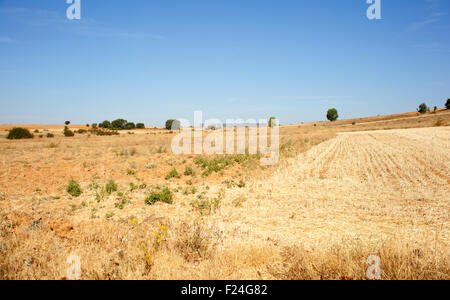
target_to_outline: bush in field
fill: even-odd
[[[339,117],[337,110],[334,108],[330,109],[329,109],[327,113],[327,119],[332,122],[337,120]]]
[[[152,205],[158,202],[164,202],[162,203],[172,204],[173,202],[173,193],[166,187],[162,189],[158,188],[151,193],[145,200],[145,204],[150,205]]]
[[[417,109],[418,112],[422,114],[424,114],[429,110],[428,106],[424,103],[422,103],[422,105],[421,103]]]
[[[112,179],[108,181],[105,186],[105,190],[108,194],[112,194],[112,193],[117,191],[117,185]]]
[[[180,176],[175,168],[174,168],[166,175],[165,179],[167,180],[172,178],[176,178],[178,179],[182,176]]]
[[[63,132],[64,136],[68,137],[72,137],[74,136],[74,132],[70,130],[66,125]]]
[[[136,126],[137,129],[145,129],[145,124],[143,123],[137,123]]]
[[[78,183],[72,179],[69,183],[67,189],[67,191],[71,196],[76,197],[80,196],[82,192]]]
[[[47,138],[54,138],[54,134],[50,133],[47,133]]]
[[[10,130],[7,136],[7,139],[29,139],[33,138],[33,134],[30,133],[28,129],[22,128],[15,128],[11,130]]]
[[[129,130],[135,129],[136,127],[136,126],[133,122],[130,122],[126,123],[126,124],[124,129]]]
[[[65,121],[65,125],[70,125],[71,122],[69,121]]]
[[[78,132],[79,134],[83,134],[87,132],[87,130],[83,129],[79,129]]]
[[[91,132],[95,133],[98,136],[108,136],[119,135],[119,133],[117,131],[113,130],[95,130]]]
[[[91,126],[92,129],[97,129],[98,128],[98,124],[97,123],[93,123]]]
[[[450,98],[448,99],[447,100],[445,105],[447,109],[450,109]]]
[[[179,120],[171,119],[166,121],[165,128],[168,130],[179,130],[181,126],[181,124]]]
[[[187,176],[195,176],[195,172],[192,167],[187,166],[185,169],[184,175]]]

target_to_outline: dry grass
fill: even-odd
[[[366,120],[354,125],[350,122],[289,126],[281,128],[282,160],[277,168],[259,168],[237,166],[206,178],[181,175],[180,179],[164,180],[168,172],[174,168],[182,175],[187,165],[193,167],[198,175],[202,172],[195,167],[194,156],[175,156],[160,150],[168,147],[172,134],[142,134],[101,137],[79,135],[72,139],[56,136],[53,140],[9,141],[0,138],[1,171],[0,179],[0,279],[60,279],[66,276],[68,255],[75,254],[81,258],[83,279],[365,279],[368,255],[377,255],[381,257],[382,279],[449,279],[450,237],[450,127],[431,127],[440,119],[449,124],[449,113],[440,112],[423,116],[405,116],[382,120]],[[174,204],[157,203],[149,207],[144,201],[151,190],[160,185],[169,187],[174,192]],[[79,182],[83,192],[80,197],[71,197],[64,191],[71,177]],[[103,187],[111,178],[117,183],[118,190],[108,195]],[[384,131],[385,128],[426,127],[430,128]],[[137,175],[127,175],[127,169],[135,170]],[[245,185],[238,185],[240,179],[245,179]],[[48,147],[50,141],[57,147]]]

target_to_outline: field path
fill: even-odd
[[[238,190],[234,191],[230,198],[242,196],[248,198],[241,209],[233,210],[225,210],[216,215],[216,223],[235,240],[240,234],[242,242],[271,241],[277,245],[291,245],[295,244],[310,245],[313,249],[328,244],[342,244],[342,240],[359,240],[365,243],[378,243],[391,239],[413,244],[417,241],[439,240],[445,246],[443,249],[448,255],[450,240],[450,127],[345,133],[340,134],[335,138],[323,143],[294,159],[286,166],[281,168],[268,180],[256,182],[243,192]]]

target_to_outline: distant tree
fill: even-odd
[[[126,122],[125,129],[130,130],[135,129],[136,127],[136,125],[132,122],[128,122],[127,124]]]
[[[450,109],[450,98],[448,99],[447,100],[445,105],[447,109]]]
[[[128,122],[127,120],[123,119],[117,119],[111,122],[112,129],[113,128],[114,129],[122,130],[120,129],[125,129]]]
[[[106,128],[104,129],[111,128],[111,122],[107,120],[106,120],[101,123],[99,123],[99,127],[102,128]]]
[[[181,124],[179,120],[171,119],[166,121],[165,128],[168,130],[179,130],[181,126]]]
[[[90,124],[86,124],[86,127],[90,127]]]
[[[270,117],[269,120],[268,125],[271,129],[272,128],[277,124],[275,122],[276,118],[274,117]]]
[[[436,113],[438,108],[437,106],[434,106],[433,112]]]
[[[338,111],[334,108],[330,109],[329,109],[327,113],[327,119],[332,122],[337,120],[339,118]]]
[[[145,129],[145,124],[143,123],[137,123],[136,126],[137,129]]]
[[[65,121],[65,125],[69,125],[70,123],[70,121]]]
[[[98,126],[97,123],[94,123],[91,125],[92,129],[97,129]]]
[[[417,109],[418,112],[422,114],[425,114],[428,110],[429,112],[429,110],[428,106],[424,103],[422,103],[422,105],[421,103]]]

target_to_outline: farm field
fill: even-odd
[[[450,279],[450,126],[450,112],[440,111],[434,114],[418,115],[414,113],[352,120],[284,126],[280,128],[281,162],[275,167],[260,167],[256,157],[232,157],[229,165],[207,174],[199,159],[208,162],[221,157],[187,155],[179,156],[170,153],[170,142],[175,133],[136,131],[115,136],[102,137],[77,134],[72,138],[62,137],[61,128],[34,125],[45,137],[24,141],[10,141],[5,139],[6,132],[0,132],[0,279],[62,279],[66,277],[68,256],[75,255],[81,258],[82,279],[365,279],[369,256],[376,255],[381,258],[382,279]],[[156,202],[148,203],[149,195],[169,190],[174,195],[170,203]],[[81,195],[71,196],[66,190],[71,179],[80,184]],[[45,138],[46,130],[56,133],[55,139]],[[179,176],[167,176],[174,168]]]

